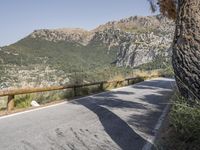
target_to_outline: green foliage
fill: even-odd
[[[14,44],[3,48],[3,51],[0,52],[0,55],[4,56],[3,59],[4,64],[23,65],[36,64],[41,64],[45,63],[56,69],[60,69],[69,72],[73,72],[83,70],[95,69],[94,68],[112,63],[116,57],[117,53],[117,49],[111,49],[108,54],[108,48],[100,43],[95,42],[86,46],[80,44],[67,42],[52,42],[39,39],[26,38]]]
[[[31,94],[27,94],[27,95],[20,96],[16,96],[15,99],[15,107],[18,108],[26,108],[31,106],[31,102],[34,98]]]
[[[174,76],[174,71],[172,66],[171,65],[167,67],[162,69],[160,72],[161,75],[165,77],[169,77],[173,78]]]
[[[174,132],[173,136],[169,137],[171,138],[171,141],[174,145],[176,150],[195,150],[199,149],[200,145],[200,106],[196,104],[191,105],[191,104],[187,103],[189,102],[183,98],[178,94],[176,94],[173,99],[173,105],[170,114],[170,122],[175,132]]]
[[[0,111],[3,110],[7,109],[6,108],[7,102],[7,97],[0,97]]]
[[[171,116],[171,122],[172,124],[175,128],[179,135],[182,140],[190,141],[194,141],[194,140],[199,138],[200,141],[200,107],[198,106],[192,106],[183,98],[179,96],[177,96],[172,109]]]
[[[91,82],[99,80],[105,80],[112,76],[115,72],[122,72],[123,69],[119,68],[119,69],[111,65],[115,59],[117,54],[117,48],[112,48],[108,51],[108,47],[100,43],[94,41],[86,46],[80,44],[67,42],[52,42],[39,39],[35,39],[28,37],[14,44],[7,47],[3,47],[0,53],[0,67],[3,68],[0,72],[1,77],[0,78],[0,87],[9,87],[16,86],[19,81],[19,84],[22,80],[28,83],[32,82],[37,83],[36,86],[44,81],[51,82],[58,82],[55,84],[59,84],[58,78],[63,78],[61,79],[69,78],[70,82],[69,84],[77,82]],[[17,70],[21,70],[26,72],[23,79],[18,78],[22,76],[17,75]],[[57,70],[52,73],[51,72],[47,74],[45,71],[45,68],[50,68],[50,70]],[[35,68],[42,70],[40,71],[34,72]],[[30,76],[29,80],[24,78]],[[46,76],[46,78],[39,78],[42,76]],[[12,83],[16,83],[15,85],[11,85]],[[58,73],[62,71],[62,74]],[[113,73],[111,72],[117,70]]]
[[[171,60],[172,59],[162,56],[157,56],[154,60],[154,61],[147,63],[144,64],[137,67],[135,68],[137,69],[148,70],[163,69],[169,68],[171,67],[172,69]]]
[[[40,104],[44,104],[63,99],[67,97],[71,97],[70,93],[69,91],[65,92],[67,91],[55,91],[51,92],[47,92],[41,93],[30,94],[20,95],[15,97],[15,107],[16,109],[21,108],[27,108],[31,107],[31,101],[36,101]]]

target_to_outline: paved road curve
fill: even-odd
[[[155,128],[159,127],[159,119],[166,107],[170,96],[172,93],[175,83],[173,79],[160,78],[152,80],[146,81],[132,86],[116,89],[112,91],[99,94],[64,103],[50,107],[12,116],[2,117],[0,119],[0,150],[122,150],[137,150],[148,149],[155,133]]]

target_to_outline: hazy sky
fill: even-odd
[[[1,0],[0,3],[0,46],[2,46],[13,43],[27,35],[36,29],[51,28],[76,27],[84,28],[89,30],[94,28],[101,24],[108,22],[106,21],[117,20],[126,17],[137,15],[144,16],[148,15],[152,15],[147,0]]]

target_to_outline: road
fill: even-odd
[[[159,127],[166,112],[170,96],[171,96],[175,83],[174,79],[160,78],[146,81],[134,85],[116,89],[109,92],[106,92],[62,103],[47,107],[3,117],[0,117],[0,150],[143,150],[147,150],[151,148],[156,134]]]

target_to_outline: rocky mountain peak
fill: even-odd
[[[158,15],[154,16],[130,16],[132,17],[122,19],[118,21],[111,21],[103,25],[100,25],[97,29],[96,27],[95,31],[101,31],[109,28],[120,29],[123,31],[127,32],[140,33],[142,32],[163,31],[173,32],[174,30],[174,25],[173,21],[170,20],[166,18],[161,15]]]
[[[31,34],[29,36],[30,38],[34,38],[41,39],[53,42],[64,41],[71,42],[75,42],[80,43],[84,45],[86,45],[90,39],[91,35],[90,31],[85,30],[80,28],[63,28],[59,29],[44,29],[36,30]]]

